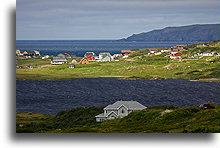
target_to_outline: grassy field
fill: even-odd
[[[37,114],[29,112],[17,112],[16,117],[17,132],[56,133],[73,133],[77,132],[98,133],[216,133],[220,132],[220,114],[219,105],[212,104],[212,106],[215,106],[215,109],[204,109],[198,106],[190,107],[177,108],[172,106],[163,106],[149,107],[145,110],[132,112],[126,117],[112,120],[108,120],[99,124],[95,120],[95,116],[103,112],[103,107],[89,107],[83,108],[81,107],[72,109],[67,111],[63,111],[54,116],[47,115],[43,114]]]
[[[27,112],[17,112],[16,115],[16,132],[30,133],[42,131],[40,130],[46,130],[52,128],[51,124],[53,123],[52,120],[55,117],[50,115],[37,113]]]
[[[164,55],[154,56],[140,55],[136,53],[138,56],[131,55],[130,59],[134,59],[136,61],[129,61],[123,60],[116,62],[92,62],[88,64],[76,64],[76,69],[69,69],[69,64],[57,65],[50,65],[50,60],[32,59],[23,59],[17,60],[20,66],[27,65],[33,65],[33,69],[16,68],[16,78],[19,79],[26,80],[30,79],[32,80],[36,79],[53,80],[71,79],[80,78],[103,77],[118,77],[131,78],[154,79],[197,79],[216,78],[220,78],[220,69],[219,58],[214,57],[210,57],[192,60],[187,60],[187,62],[183,62],[176,60],[172,61]]]

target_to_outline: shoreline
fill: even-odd
[[[220,82],[220,79],[218,78],[212,78],[196,79],[189,79],[179,78],[181,79],[173,78],[157,78],[153,79],[143,78],[134,78],[127,76],[128,77],[120,76],[103,76],[99,77],[84,77],[76,78],[64,79],[66,78],[62,79],[15,79],[18,80],[68,80],[83,79],[91,79],[98,78],[96,79],[101,78],[114,78],[120,80],[186,80],[192,82]]]

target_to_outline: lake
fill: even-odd
[[[67,110],[73,108],[79,107],[100,106],[105,106],[115,102],[119,100],[135,100],[147,106],[168,105],[172,105],[180,107],[185,106],[191,106],[198,105],[206,103],[211,102],[219,104],[219,99],[220,93],[219,88],[219,82],[193,82],[186,80],[179,79],[155,80],[125,80],[114,78],[79,78],[81,79],[65,80],[16,80],[16,110],[19,111],[33,111],[31,112],[50,114],[54,115],[60,111]]]

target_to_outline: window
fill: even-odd
[[[122,108],[121,113],[124,113],[124,109],[123,110]]]
[[[100,119],[100,123],[101,122],[105,121],[105,119]]]

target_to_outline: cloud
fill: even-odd
[[[28,36],[36,38],[36,37],[40,38],[43,36],[37,36],[41,31],[43,35],[45,32],[49,34],[53,32],[51,39],[54,38],[54,30],[60,31],[59,36],[61,38],[66,38],[69,34],[78,32],[76,36],[71,35],[69,37],[77,39],[78,38],[83,38],[88,39],[87,33],[93,35],[94,39],[98,37],[97,32],[102,30],[103,38],[112,38],[118,36],[118,38],[125,35],[142,31],[148,31],[155,28],[178,25],[182,25],[196,23],[213,23],[219,21],[219,1],[217,0],[164,0],[79,0],[17,0],[16,15],[17,27],[17,38],[27,38]]]

